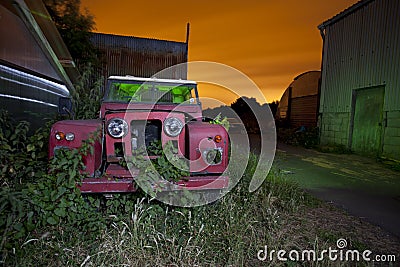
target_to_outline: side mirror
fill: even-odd
[[[59,98],[58,109],[58,113],[61,115],[71,115],[72,117],[72,111],[73,107],[71,98],[67,97],[61,97]]]

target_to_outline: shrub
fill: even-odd
[[[11,255],[10,249],[14,250],[27,235],[40,235],[40,232],[55,228],[62,229],[80,229],[81,234],[95,233],[106,225],[104,219],[92,206],[99,206],[98,199],[87,197],[87,201],[82,197],[79,190],[76,186],[82,179],[81,171],[83,166],[81,157],[89,153],[90,143],[94,140],[90,138],[80,150],[59,150],[57,157],[48,162],[48,142],[50,127],[55,120],[50,121],[44,126],[29,136],[29,123],[24,121],[17,122],[10,117],[7,111],[0,110],[0,181],[1,185],[0,194],[0,234],[1,238],[0,249],[4,259]],[[99,109],[101,96],[100,89],[101,79],[89,88],[91,72],[89,67],[83,74],[80,83],[76,85],[76,90],[72,94],[76,118],[83,119],[96,117]]]
[[[48,163],[46,149],[48,131],[40,128],[33,136],[26,136],[30,126],[25,122],[14,123],[7,116],[7,112],[1,112],[1,120],[7,128],[2,128],[0,134],[1,154],[1,171],[0,175],[2,184],[0,192],[0,234],[1,238],[0,249],[6,259],[10,254],[10,249],[14,250],[25,237],[34,231],[38,234],[41,230],[50,227],[58,227],[58,229],[74,228],[86,233],[94,233],[104,227],[104,220],[81,196],[80,191],[75,185],[81,181],[82,155],[88,152],[88,145],[84,146],[78,150],[59,150],[56,157]]]
[[[258,191],[249,194],[248,187],[258,161],[258,156],[251,154],[244,176],[235,188],[227,195],[215,204],[193,208],[172,207],[146,197],[140,192],[133,194],[118,194],[107,200],[99,196],[88,196],[82,197],[75,185],[81,180],[82,155],[89,152],[88,147],[93,140],[88,140],[80,150],[58,150],[57,157],[48,162],[42,158],[40,165],[32,165],[32,170],[37,173],[35,179],[21,180],[26,171],[22,167],[11,180],[7,171],[0,173],[10,185],[1,189],[0,204],[0,228],[2,260],[9,265],[26,265],[39,263],[43,265],[109,265],[128,264],[132,266],[153,265],[163,266],[172,264],[183,265],[251,265],[256,262],[256,251],[265,245],[272,245],[269,232],[279,228],[281,214],[296,210],[304,200],[304,193],[272,172]],[[32,159],[32,151],[39,155],[41,146],[35,145],[21,162],[27,162]],[[19,136],[20,140],[41,140],[45,134],[39,130],[36,135],[29,137]],[[17,148],[26,151],[28,145],[22,142]],[[12,162],[8,162],[5,171],[12,167]],[[6,145],[3,131],[0,140]],[[17,181],[18,186],[10,186]],[[40,177],[38,168],[42,169]]]
[[[71,92],[71,94],[73,105],[74,119],[93,119],[99,117],[99,113],[101,102],[103,96],[103,92],[102,88],[105,81],[101,78],[95,81],[92,81],[93,73],[93,68],[89,65],[88,65],[80,78],[79,83],[75,85],[75,90]]]
[[[297,146],[302,146],[306,148],[313,148],[317,147],[318,143],[319,130],[318,127],[311,128],[301,127],[300,128],[292,129],[282,128],[278,128],[277,133],[278,140],[287,144]]]

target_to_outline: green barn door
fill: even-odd
[[[375,156],[380,154],[381,148],[382,127],[384,92],[384,87],[377,87],[373,88],[357,90],[355,94],[354,117],[352,140],[352,150],[362,154],[374,155]]]

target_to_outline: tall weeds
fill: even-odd
[[[37,259],[47,265],[118,266],[252,266],[260,263],[257,258],[257,251],[265,246],[275,247],[284,244],[287,240],[278,240],[272,235],[281,225],[280,215],[292,212],[305,201],[304,194],[294,186],[287,183],[273,172],[269,174],[266,181],[259,190],[253,193],[248,193],[248,185],[251,175],[247,171],[244,177],[232,191],[216,203],[205,206],[193,208],[182,208],[169,206],[144,196],[131,196],[127,204],[129,212],[112,209],[103,213],[107,220],[106,227],[102,231],[87,238],[76,236],[74,240],[70,236],[79,233],[84,225],[74,229],[59,227],[67,232],[63,234],[51,232],[49,236],[32,241],[21,247],[23,258],[15,259],[16,263],[29,262],[34,262],[38,254],[43,256]],[[248,168],[257,163],[257,157],[252,155]]]
[[[39,130],[32,136],[27,135],[29,127],[26,123],[12,122],[5,113],[0,113],[0,122],[2,126],[0,134],[0,181],[2,186],[0,190],[0,262],[6,265],[29,266],[212,266],[250,266],[259,265],[256,252],[265,245],[276,246],[287,241],[277,239],[272,235],[281,226],[281,216],[294,211],[306,201],[305,194],[295,186],[286,182],[274,171],[270,172],[265,182],[256,192],[248,193],[249,184],[258,161],[258,157],[252,154],[242,179],[227,195],[215,203],[205,206],[190,208],[171,207],[148,197],[141,193],[115,195],[113,199],[106,200],[100,196],[82,196],[74,185],[81,180],[80,171],[83,151],[60,151],[61,159],[48,162],[47,157],[48,128]],[[75,105],[75,118],[80,119],[97,118],[100,102],[102,81],[98,81],[96,85],[90,86],[90,73],[85,73],[76,91],[72,93]],[[238,171],[242,166],[237,162]]]

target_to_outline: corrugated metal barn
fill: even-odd
[[[320,144],[341,144],[360,154],[365,154],[396,159],[400,159],[400,46],[400,0],[365,0],[359,2],[318,26],[323,37],[323,50],[320,107]]]
[[[317,116],[319,96],[318,91],[321,72],[319,71],[308,71],[297,76],[285,91],[280,100],[276,117],[279,120],[287,122],[289,127],[297,127],[301,126],[312,127],[317,127]]]
[[[93,33],[91,38],[92,42],[102,53],[104,57],[103,76],[106,77],[113,75],[130,75],[140,77],[150,77],[163,70],[174,65],[187,62],[188,52],[188,42],[178,42],[145,38],[97,33]],[[187,70],[185,65],[172,70],[163,72],[158,78],[187,79]]]

